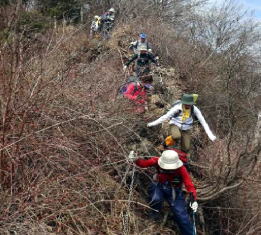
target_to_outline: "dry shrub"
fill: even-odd
[[[155,52],[160,54],[162,64],[170,67],[171,73],[158,69],[157,80],[162,75],[173,92],[172,97],[177,98],[183,90],[190,91],[201,86],[204,97],[212,97],[217,86],[220,93],[215,99],[205,99],[204,111],[213,111],[210,116],[215,117],[218,107],[232,107],[224,95],[224,81],[218,78],[212,82],[226,61],[207,60],[209,48],[192,45],[188,39],[180,35],[167,23],[149,17],[145,20],[136,17],[128,26],[119,26],[108,43],[97,40],[89,41],[81,28],[63,27],[49,33],[34,44],[20,35],[15,35],[1,47],[1,63],[0,67],[1,77],[1,169],[1,233],[16,231],[21,234],[39,232],[62,234],[79,234],[84,233],[115,234],[124,232],[134,234],[152,234],[156,229],[164,234],[174,234],[167,228],[162,228],[149,222],[144,215],[144,211],[149,210],[138,194],[131,186],[133,182],[133,173],[131,165],[125,162],[131,144],[142,142],[139,130],[144,129],[145,121],[155,116],[138,116],[131,109],[129,103],[117,96],[117,90],[125,78],[121,71],[123,58],[128,56],[127,46],[141,31],[149,34]],[[238,138],[231,143],[229,138],[213,145],[198,154],[199,162],[194,165],[200,169],[197,181],[201,200],[213,203],[210,213],[216,210],[216,205],[220,205],[220,201],[212,201],[216,198],[226,200],[225,210],[229,207],[233,197],[233,191],[247,186],[245,177],[260,177],[256,171],[248,175],[243,166],[250,171],[258,152],[246,157],[250,150],[241,155],[242,151],[237,145]],[[234,223],[231,232],[240,224],[240,231],[248,231],[253,234],[258,228],[259,211],[255,214],[249,212],[245,218],[249,223],[244,227],[244,222]],[[237,138],[242,134],[229,126],[229,122],[221,116],[218,121],[224,130],[226,126],[229,131],[221,134],[234,133]],[[228,224],[224,220],[229,221],[229,212],[224,218],[217,213],[221,221],[218,228],[223,232]],[[248,188],[250,194],[245,194],[239,191],[239,202],[245,197],[256,199],[256,193]],[[181,84],[180,79],[185,79],[194,83]],[[204,139],[200,144],[205,147],[209,145]],[[148,149],[144,148],[143,153],[150,153]],[[253,189],[259,188],[256,181]],[[232,112],[228,111],[226,117]],[[250,220],[252,214],[254,219]]]
[[[257,162],[257,158],[260,153],[259,147],[253,149],[248,143],[242,141],[241,145],[230,139],[224,139],[218,141],[213,145],[198,151],[198,158],[194,166],[197,167],[200,180],[197,184],[197,189],[199,193],[199,200],[203,202],[202,207],[205,217],[205,222],[210,225],[206,229],[213,232],[216,228],[221,233],[226,234],[230,232],[236,232],[240,234],[253,234],[259,230],[260,206],[260,200],[258,197],[260,175],[257,173],[260,166]]]
[[[121,71],[121,62],[118,50],[98,41],[89,42],[80,28],[71,27],[59,28],[49,34],[48,41],[42,41],[41,49],[35,56],[32,52],[32,48],[23,47],[27,41],[19,40],[18,49],[10,52],[7,48],[13,46],[12,42],[2,47],[1,54],[1,70],[4,75],[1,80],[1,93],[5,95],[1,102],[2,125],[1,134],[1,192],[1,233],[15,231],[20,234],[48,233],[63,234],[79,234],[83,233],[114,234],[120,233],[125,230],[133,234],[139,234],[142,230],[146,234],[151,233],[155,225],[150,225],[142,213],[135,214],[135,210],[150,210],[147,206],[126,182],[130,177],[130,169],[125,159],[128,153],[128,143],[141,140],[137,130],[136,122],[142,121],[142,116],[138,117],[132,110],[128,110],[129,102],[117,96],[118,87],[122,84],[124,77]],[[11,53],[20,53],[27,56],[15,56]],[[160,229],[167,234],[171,232],[167,229]],[[40,224],[35,225],[36,221]]]

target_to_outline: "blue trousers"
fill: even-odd
[[[178,188],[173,189],[169,183],[152,183],[150,187],[149,186],[150,203],[149,203],[152,208],[156,210],[160,211],[162,207],[163,201],[166,200],[170,206],[172,212],[175,220],[178,225],[179,228],[182,235],[192,235],[194,234],[193,230],[193,226],[187,211],[187,204],[184,198],[184,196],[182,190]],[[172,191],[174,190],[175,192]]]

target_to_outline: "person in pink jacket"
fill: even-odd
[[[150,80],[146,82],[140,81],[131,82],[127,85],[126,90],[123,94],[124,97],[130,100],[134,104],[135,108],[134,107],[134,112],[143,113],[147,108],[147,101],[148,97],[147,93],[152,90],[153,90],[153,85],[152,87],[151,82]]]
[[[124,97],[132,101],[136,104],[146,104],[147,96],[147,92],[145,86],[140,82],[130,82],[132,83],[128,84],[126,92],[124,93]]]

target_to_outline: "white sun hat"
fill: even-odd
[[[173,150],[167,150],[165,151],[164,151],[158,161],[159,166],[163,169],[168,170],[174,170],[180,168],[183,164],[181,160],[179,158],[178,153]]]

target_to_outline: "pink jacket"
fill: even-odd
[[[124,97],[135,102],[137,104],[144,104],[146,102],[147,96],[145,89],[138,83],[135,83],[133,82],[129,84],[125,93],[124,92]]]

